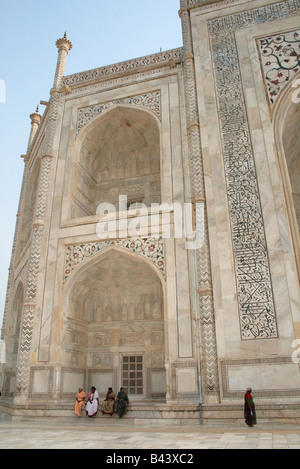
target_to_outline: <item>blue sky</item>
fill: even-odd
[[[1,21],[0,38],[0,154],[1,163],[0,180],[0,229],[1,251],[0,276],[0,328],[2,322],[11,252],[24,166],[20,155],[26,153],[30,127],[29,117],[41,100],[47,101],[53,82],[57,57],[56,40],[66,32],[73,45],[67,60],[66,75],[158,52],[182,46],[181,26],[178,14],[180,0],[116,0],[112,1],[92,0],[0,0],[0,15]]]

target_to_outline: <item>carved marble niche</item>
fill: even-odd
[[[144,389],[146,389],[146,381],[149,370],[159,367],[164,369],[165,358],[164,335],[164,305],[163,290],[160,278],[147,262],[135,255],[126,253],[115,249],[108,249],[105,253],[95,258],[81,269],[69,290],[65,292],[67,296],[64,331],[65,365],[69,367],[74,365],[93,370],[109,370],[115,373],[119,380],[123,380],[122,371],[123,356],[139,354],[142,358],[143,368]]]
[[[126,195],[129,205],[139,203],[149,206],[153,203],[160,203],[160,140],[159,127],[155,118],[149,112],[132,107],[118,106],[107,111],[87,126],[79,152],[79,158],[73,167],[73,190],[69,218],[78,218],[95,215],[97,208],[100,203],[108,202],[114,205],[118,211],[119,195]]]

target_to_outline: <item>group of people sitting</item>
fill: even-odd
[[[129,401],[128,396],[123,387],[121,387],[117,395],[113,391],[111,387],[107,391],[105,400],[100,404],[99,397],[99,394],[95,387],[93,386],[90,391],[88,397],[87,397],[82,388],[79,388],[76,398],[75,407],[74,412],[76,416],[81,417],[82,413],[82,409],[85,403],[86,416],[90,417],[94,417],[99,410],[104,414],[110,415],[112,416],[115,412],[121,419],[128,410],[129,405]],[[100,408],[98,410],[99,404]]]

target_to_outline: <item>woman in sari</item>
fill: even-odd
[[[99,399],[99,395],[95,387],[92,387],[89,396],[86,406],[86,412],[87,416],[92,417],[96,415],[98,410]]]
[[[244,414],[245,419],[245,423],[250,427],[253,427],[257,422],[256,415],[255,406],[252,395],[252,389],[248,388],[244,397],[245,401]]]
[[[113,391],[111,387],[110,387],[107,392],[105,401],[101,404],[101,406],[100,411],[101,409],[102,414],[107,414],[112,416],[114,411],[114,406],[116,395]]]
[[[114,412],[118,414],[121,419],[128,410],[129,405],[129,401],[127,393],[125,392],[123,387],[122,387],[117,395]]]
[[[81,417],[81,413],[82,407],[86,398],[86,395],[80,387],[76,396],[76,399],[74,411],[75,415],[80,418]]]

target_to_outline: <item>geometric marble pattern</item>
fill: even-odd
[[[192,189],[192,197],[196,200],[202,201],[200,210],[196,207],[195,214],[197,230],[197,238],[204,240],[201,248],[196,250],[197,288],[197,299],[199,310],[199,337],[201,344],[201,352],[203,356],[203,392],[208,396],[219,399],[219,389],[215,321],[214,306],[212,284],[212,276],[210,258],[210,251],[208,231],[207,210],[205,200],[205,186],[200,131],[199,113],[194,59],[193,56],[194,49],[191,39],[191,23],[189,13],[183,10],[180,15],[182,23],[183,43],[183,68],[185,85],[186,103],[186,110],[188,134],[189,155],[191,171]],[[186,2],[182,2],[181,4],[182,8]]]

